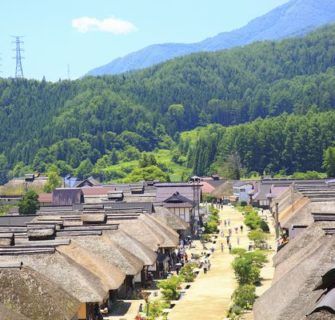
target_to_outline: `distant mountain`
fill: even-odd
[[[225,32],[221,33],[216,36],[194,44],[180,44],[172,43],[152,45],[136,52],[131,53],[121,58],[116,59],[105,65],[92,70],[87,74],[95,76],[107,74],[116,74],[123,73],[128,71],[142,69],[176,57],[196,52],[221,50],[238,46],[242,46],[256,41],[265,40],[276,40],[284,38],[302,35],[320,26],[330,23],[335,22],[335,0],[292,0],[287,3],[252,21],[242,28],[229,32]]]

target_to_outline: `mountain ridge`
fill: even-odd
[[[316,28],[330,23],[335,21],[335,2],[331,0],[292,0],[253,20],[252,20],[245,26],[229,32],[222,32],[215,36],[196,43],[185,44],[181,43],[168,43],[154,44],[114,60],[107,64],[89,71],[88,75],[96,76],[108,74],[118,74],[130,71],[142,69],[181,56],[193,53],[205,51],[217,51],[227,49],[238,46],[243,46],[256,41],[269,40],[278,40],[289,37],[301,36]]]

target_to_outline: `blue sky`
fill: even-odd
[[[91,69],[107,63],[116,58],[154,43],[177,42],[196,42],[224,31],[229,31],[244,25],[252,19],[259,16],[284,3],[289,0],[171,0],[167,1],[157,0],[4,0],[1,5],[0,20],[0,55],[2,59],[0,68],[2,77],[14,76],[15,70],[15,62],[11,35],[24,35],[24,53],[23,68],[25,77],[40,79],[44,76],[51,81],[67,78],[67,66],[70,65],[70,73],[72,79],[79,77]]]

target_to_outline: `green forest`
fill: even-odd
[[[161,179],[184,179],[192,173],[203,175],[225,168],[227,162],[238,162],[246,172],[284,172],[288,174],[310,170],[321,171],[324,151],[334,143],[335,93],[335,26],[328,26],[303,37],[274,42],[260,42],[247,46],[219,52],[194,54],[176,59],[144,70],[115,76],[87,77],[74,81],[52,82],[20,79],[0,79],[0,182],[5,182],[9,178],[33,171],[44,173],[56,166],[60,175],[72,173],[82,177],[93,175],[105,181],[138,179],[157,176]]]

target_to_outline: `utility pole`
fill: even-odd
[[[12,50],[16,52],[16,53],[15,57],[12,58],[16,60],[16,67],[15,74],[15,78],[24,78],[22,64],[22,59],[24,59],[21,54],[24,50],[23,51],[21,44],[22,46],[24,42],[21,40],[22,36],[14,36],[12,37],[16,39],[11,43],[15,44],[15,49]]]

